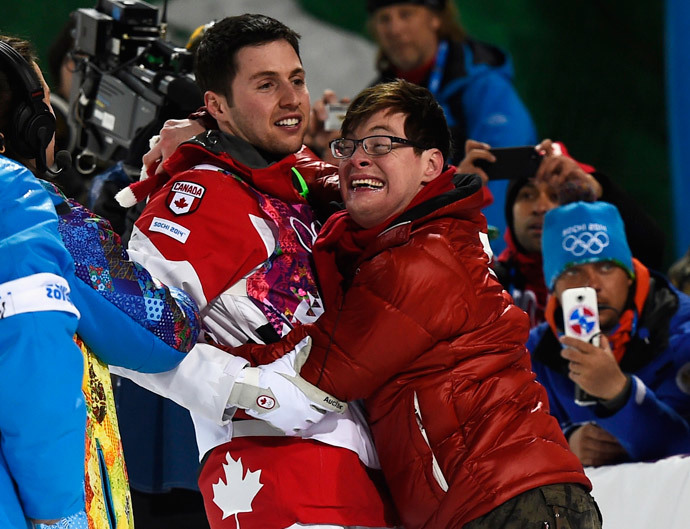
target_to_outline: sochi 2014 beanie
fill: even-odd
[[[367,0],[366,7],[369,14],[373,13],[377,10],[381,8],[399,4],[413,4],[427,7],[441,12],[445,8],[447,1],[445,0]]]
[[[557,278],[569,267],[592,262],[611,261],[623,268],[631,278],[634,277],[632,255],[628,245],[623,222],[616,207],[606,202],[574,202],[551,210],[546,213],[543,226],[542,239],[543,269],[548,290],[553,290]]]

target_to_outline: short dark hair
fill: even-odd
[[[216,23],[206,31],[198,46],[195,56],[195,70],[196,80],[202,92],[209,91],[220,93],[231,99],[230,86],[237,72],[236,56],[239,50],[248,46],[256,46],[280,40],[285,40],[291,45],[299,58],[299,41],[300,35],[280,22],[268,16],[257,14],[245,14],[239,16],[227,17]]]
[[[451,136],[442,108],[428,89],[401,79],[390,82],[378,84],[364,90],[357,95],[350,105],[342,125],[342,134],[347,135],[374,114],[384,109],[392,113],[401,113],[406,115],[404,129],[407,139],[413,141],[425,149],[438,148],[446,161],[449,157],[451,149]],[[417,154],[422,153],[420,149],[415,148]]]

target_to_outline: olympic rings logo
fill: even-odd
[[[576,236],[571,234],[566,237],[562,243],[563,249],[577,257],[584,255],[588,253],[596,255],[600,253],[609,245],[610,241],[608,234],[602,231],[593,233],[589,232],[584,232]]]

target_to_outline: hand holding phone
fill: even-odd
[[[590,287],[579,287],[564,290],[561,295],[561,304],[562,308],[565,334],[593,344],[598,347],[600,343],[600,330],[596,291]],[[578,405],[585,406],[596,404],[597,399],[583,391],[580,387],[575,385],[575,401]]]
[[[531,178],[535,176],[544,156],[538,152],[534,146],[521,146],[513,147],[488,149],[497,159],[493,162],[481,159],[474,161],[475,165],[484,171],[490,180]]]
[[[349,104],[345,103],[331,103],[325,105],[327,117],[324,123],[324,130],[329,131],[336,131],[340,130],[343,119],[344,120]]]

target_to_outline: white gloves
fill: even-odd
[[[290,352],[270,364],[256,367],[245,367],[237,378],[228,400],[228,405],[245,409],[248,415],[265,421],[289,435],[297,435],[322,419],[327,412],[332,411],[342,413],[347,409],[347,405],[304,380],[298,374],[308,357],[311,347],[311,337],[306,337]]]

